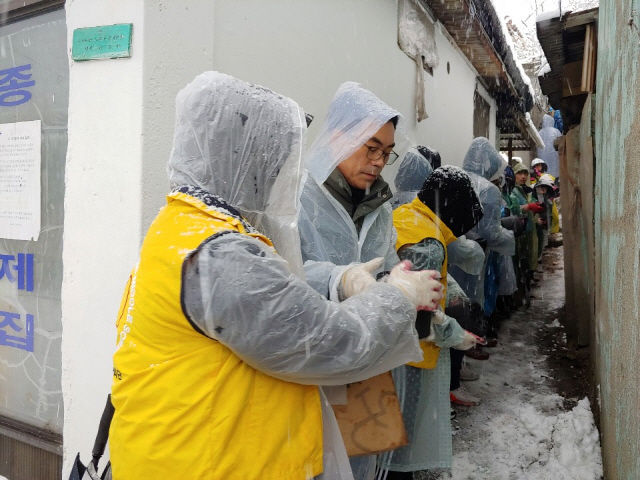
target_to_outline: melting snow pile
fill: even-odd
[[[562,328],[560,322],[549,314],[559,309],[564,303],[564,284],[562,268],[552,273],[545,271],[541,279],[541,287],[533,291],[536,297],[530,309],[520,309],[504,322],[500,330],[497,348],[484,350],[492,355],[488,361],[466,360],[472,370],[480,374],[480,380],[465,382],[464,387],[473,395],[481,398],[482,403],[476,407],[456,407],[457,416],[453,423],[455,429],[452,479],[458,480],[600,480],[603,474],[599,437],[588,400],[582,398],[571,411],[563,411],[563,403],[567,401],[576,402],[577,398],[564,398],[556,393],[545,358],[538,349],[538,332],[553,328]],[[563,254],[555,249],[551,255],[561,264]]]
[[[571,412],[550,415],[545,413],[533,405],[524,405],[515,411],[516,418],[506,418],[510,415],[501,415],[492,422],[495,426],[488,442],[498,449],[502,458],[503,467],[496,479],[524,478],[541,480],[572,479],[598,479],[603,474],[600,454],[599,437],[588,401],[585,397]]]

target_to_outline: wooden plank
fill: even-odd
[[[595,27],[593,23],[586,26],[585,35],[585,40],[583,56],[583,64],[581,82],[581,89],[586,92],[593,92],[594,90],[595,77],[596,49],[595,42],[596,38]]]
[[[562,91],[563,97],[568,97],[581,94],[586,93],[581,87],[583,61],[579,61],[565,64],[563,68],[562,83]]]
[[[575,13],[570,13],[566,18],[564,22],[564,28],[568,29],[586,24],[590,24],[598,21],[599,9],[597,6],[596,8]]]

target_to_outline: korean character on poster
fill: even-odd
[[[35,85],[35,80],[31,80],[31,64],[8,68],[0,71],[0,106],[16,106],[27,102],[31,99],[32,95],[28,88]]]
[[[31,292],[34,291],[34,254],[28,254],[20,253],[16,255],[10,255],[0,254],[0,281],[4,278],[13,283],[17,282],[18,290],[23,290]]]
[[[31,352],[34,352],[34,316],[30,314],[25,315],[26,319],[22,327],[21,315],[13,312],[0,311],[0,347],[1,345],[17,348]]]

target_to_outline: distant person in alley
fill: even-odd
[[[172,189],[165,204],[150,227],[124,293],[118,318],[112,397],[115,413],[110,430],[110,449],[114,480],[157,478],[205,480],[351,480],[352,474],[334,416],[318,385],[335,385],[358,381],[422,358],[415,326],[417,308],[435,309],[442,297],[442,288],[430,272],[408,272],[401,266],[393,269],[385,283],[378,283],[369,272],[383,261],[373,258],[374,265],[350,265],[336,272],[336,289],[343,303],[330,302],[297,276],[302,267],[296,223],[301,154],[306,133],[305,114],[294,101],[269,90],[217,72],[207,72],[199,76],[178,94],[173,148],[167,169]]]
[[[556,139],[562,136],[562,132],[555,127],[555,120],[551,115],[545,114],[543,117],[541,127],[539,134],[544,143],[544,147],[537,147],[537,157],[545,162],[547,166],[547,173],[556,178],[560,176],[559,156],[554,143]]]

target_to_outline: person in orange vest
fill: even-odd
[[[167,169],[172,190],[145,237],[138,260],[125,290],[118,317],[112,398],[115,412],[110,429],[110,451],[114,480],[150,478],[187,478],[191,480],[349,480],[353,479],[335,418],[318,385],[342,384],[362,380],[422,357],[415,326],[417,308],[435,309],[443,296],[441,284],[432,278],[437,272],[407,272],[403,265],[393,269],[384,284],[368,273],[383,262],[345,267],[335,278],[343,303],[330,302],[301,279],[302,267],[296,224],[302,148],[306,131],[304,112],[292,99],[217,72],[204,72],[178,94],[173,148]]]

